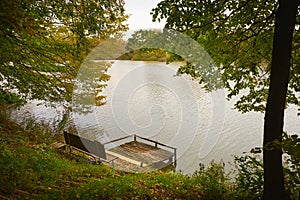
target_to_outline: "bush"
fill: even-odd
[[[192,177],[194,178],[196,182],[200,183],[201,192],[203,196],[208,197],[208,199],[222,199],[226,193],[227,189],[227,182],[229,179],[225,172],[223,163],[219,164],[212,162],[211,165],[206,168],[205,167],[204,165],[200,163],[199,166],[199,170],[194,173]]]
[[[284,154],[284,168],[285,188],[287,193],[291,198],[292,199],[300,199],[300,138],[296,135],[289,135],[286,133],[284,133],[283,141],[282,143],[282,147]]]
[[[277,148],[282,148],[283,152],[283,168],[286,194],[287,193],[291,199],[299,199],[300,189],[300,138],[296,135],[289,135],[284,132],[282,142],[279,142],[279,140],[275,140],[273,144],[268,147]],[[258,154],[245,154],[241,156],[235,156],[235,164],[237,169],[237,173],[235,177],[236,183],[238,185],[238,189],[240,193],[250,192],[253,196],[253,199],[261,199],[263,194],[263,167],[262,156]]]
[[[14,93],[10,93],[1,89],[0,90],[0,105],[2,105],[10,103],[16,103],[20,101],[21,100],[19,96],[18,95]]]
[[[262,161],[260,157],[256,155],[249,155],[245,154],[241,156],[235,156],[234,161],[235,165],[237,169],[237,173],[235,177],[235,180],[238,187],[238,192],[242,194],[245,193],[252,194],[252,199],[261,199],[263,194],[263,166]]]

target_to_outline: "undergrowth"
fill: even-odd
[[[225,172],[223,164],[212,163],[207,166],[200,164],[198,170],[194,174],[189,176],[178,172],[167,172],[157,171],[150,173],[144,173],[132,174],[116,171],[104,165],[98,165],[90,163],[78,161],[74,156],[64,151],[51,148],[49,144],[62,139],[57,134],[54,138],[52,132],[44,127],[33,123],[25,128],[10,121],[5,118],[0,116],[2,121],[0,125],[0,165],[1,169],[0,174],[0,198],[5,199],[210,199],[256,199],[262,196],[262,172],[260,167],[260,163],[255,157],[236,157],[236,164],[238,173],[234,180]]]

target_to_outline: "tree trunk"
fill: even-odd
[[[290,64],[293,34],[299,2],[299,0],[279,0],[279,6],[276,14],[274,38],[273,44],[272,61],[270,83],[269,93],[266,108],[264,127],[264,139],[263,143],[265,148],[263,153],[264,169],[264,190],[263,199],[268,200],[274,200],[278,199],[283,200],[288,198],[286,194],[285,195],[282,162],[282,149],[271,149],[265,147],[276,139],[281,140],[283,131],[284,119],[284,111],[286,100],[286,96],[289,80]]]

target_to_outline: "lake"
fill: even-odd
[[[192,80],[188,75],[176,76],[176,71],[180,63],[167,64],[159,62],[129,61],[116,61],[108,71],[111,78],[103,92],[107,97],[105,105],[92,108],[93,112],[85,115],[73,113],[72,117],[79,134],[90,135],[103,142],[132,134],[136,134],[176,147],[178,151],[177,169],[184,173],[189,174],[197,170],[199,162],[207,164],[213,160],[217,162],[222,160],[226,163],[233,161],[233,155],[240,155],[244,152],[248,152],[253,147],[262,145],[263,121],[263,114],[253,112],[242,114],[232,108],[238,96],[227,102],[223,89],[210,93],[206,92],[196,80]],[[59,118],[60,114],[53,108],[47,108],[42,105],[36,105],[40,102],[33,101],[29,103],[19,110],[14,111],[13,115],[20,119],[30,113],[36,117],[48,121]],[[285,113],[285,123],[284,130],[291,134],[300,134],[300,119],[297,115],[297,110],[296,106],[290,106]]]

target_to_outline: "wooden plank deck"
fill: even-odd
[[[129,168],[134,168],[135,171],[144,171],[143,168],[148,167],[148,169],[150,169],[154,167],[154,165],[160,162],[166,161],[166,160],[171,162],[174,155],[174,153],[168,151],[151,145],[136,141],[132,141],[113,148],[108,150],[106,150],[107,155],[111,155],[114,156],[119,157],[119,159],[115,161],[115,165],[122,161],[122,164],[120,164]]]
[[[91,141],[87,139],[74,134],[71,134],[65,131],[64,130],[64,135],[66,144],[56,143],[51,146],[55,148],[60,148],[69,147],[70,153],[72,149],[85,153],[90,156],[92,156],[96,163],[101,162],[116,169],[125,171],[130,172],[145,172],[164,168],[168,167],[174,170],[176,166],[176,148],[169,146],[153,140],[136,135],[130,135],[113,140],[105,143],[101,143],[97,141]],[[109,147],[105,148],[104,145],[109,145],[111,144],[114,143],[116,147]]]

